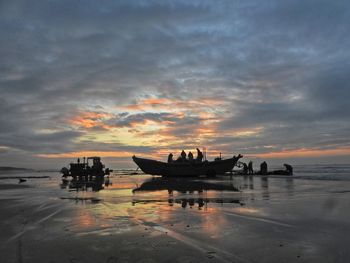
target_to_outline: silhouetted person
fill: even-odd
[[[284,164],[285,167],[289,175],[293,175],[293,167],[292,166],[288,164]]]
[[[77,161],[78,165],[80,162],[80,158],[78,158]]]
[[[248,174],[253,174],[253,165],[252,161],[249,161],[248,166]]]
[[[188,153],[188,158],[191,163],[193,160],[193,155],[191,151]]]
[[[243,175],[247,175],[248,171],[248,167],[246,163],[243,163],[243,172],[242,170],[243,174]]]
[[[186,159],[186,154],[184,150],[182,150],[181,155],[182,161],[185,161]]]
[[[173,155],[171,152],[168,156],[168,163],[172,163],[173,161]]]
[[[197,156],[196,160],[199,162],[202,162],[203,158],[203,153],[197,148],[196,147],[197,152]]]
[[[267,175],[268,171],[267,164],[265,161],[262,163],[261,162],[260,169],[260,174],[263,175]]]

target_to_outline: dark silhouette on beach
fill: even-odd
[[[260,166],[260,175],[267,175],[268,173],[268,169],[267,164],[265,161],[261,163]]]
[[[288,164],[284,164],[285,167],[287,172],[290,174],[288,175],[293,175],[293,167],[292,166]]]
[[[249,161],[248,166],[248,174],[250,175],[254,174],[253,167],[253,162],[251,161]]]

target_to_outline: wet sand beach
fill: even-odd
[[[28,178],[26,182],[19,184],[17,179],[8,178],[0,180],[0,244],[1,262],[217,262],[349,262],[350,258],[349,246],[350,242],[350,182],[347,173],[337,176],[320,176],[309,173],[296,173],[296,177],[221,177],[210,179],[182,179],[166,180],[145,175],[129,175],[117,173],[111,175],[109,181],[84,183],[68,180],[63,182],[58,173],[39,173],[50,178]]]

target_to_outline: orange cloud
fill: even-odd
[[[160,105],[169,104],[173,101],[172,100],[164,98],[147,98],[149,99],[145,99],[141,100],[142,105],[143,104],[150,105]]]
[[[234,136],[239,137],[246,137],[253,136],[257,135],[262,132],[263,128],[264,127],[254,127],[256,128],[240,129],[236,129],[233,133]]]
[[[80,112],[76,113],[74,117],[68,120],[68,123],[79,127],[87,128],[100,127],[106,129],[112,128],[111,127],[103,123],[103,121],[112,117],[112,115],[107,113],[101,112],[95,112],[87,111],[85,112]]]

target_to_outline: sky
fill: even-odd
[[[164,160],[171,151],[176,157],[182,149],[195,152],[195,148],[206,148],[209,159],[222,154],[225,158],[240,153],[257,164],[264,159],[272,163],[349,163],[350,157],[350,1],[297,0],[241,1],[102,1],[78,1],[64,0],[50,1],[0,1],[0,165],[36,168],[59,168],[78,157],[98,155],[102,157],[106,164],[114,168],[136,168],[131,159],[132,155]]]

